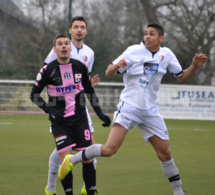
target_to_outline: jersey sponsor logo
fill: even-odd
[[[64,79],[68,80],[71,79],[71,74],[69,72],[65,72],[64,75]]]
[[[74,84],[73,86],[61,87],[56,87],[56,91],[57,93],[61,93],[66,94],[74,92],[77,88]]]
[[[158,71],[159,64],[157,63],[144,63],[144,75],[151,76],[157,73]]]
[[[140,78],[139,81],[139,82],[145,86],[148,85],[149,82]]]
[[[78,73],[80,74],[75,74],[75,81],[76,83],[81,82],[82,74]]]

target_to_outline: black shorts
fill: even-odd
[[[91,145],[91,136],[89,128],[88,121],[86,113],[85,114],[78,118],[70,121],[71,120],[65,120],[65,121],[61,123],[56,123],[58,122],[51,121],[51,125],[52,133],[53,134],[57,149],[59,153],[64,151],[70,149],[78,151],[83,150],[87,147]]]

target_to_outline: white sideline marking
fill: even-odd
[[[194,129],[194,131],[210,131],[212,130],[200,129]]]
[[[0,125],[12,125],[14,123],[11,122],[7,122],[9,123],[0,123]]]
[[[179,128],[168,128],[169,130],[174,131],[187,131],[191,130],[192,131],[206,131],[204,132],[209,131],[213,131],[209,129],[208,130],[206,129],[193,129]]]

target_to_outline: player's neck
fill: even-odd
[[[73,44],[77,49],[81,49],[83,46],[83,40],[78,41],[80,40],[71,39],[71,40]]]
[[[60,65],[62,65],[69,64],[70,60],[70,58],[57,58],[58,61]]]

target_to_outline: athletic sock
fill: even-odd
[[[48,175],[47,190],[49,193],[54,192],[56,192],[56,182],[58,175],[58,171],[60,164],[60,158],[58,153],[56,149],[54,149],[54,150],[50,156],[49,159],[49,166]]]
[[[161,165],[164,173],[169,180],[169,181],[174,192],[174,195],[182,195],[184,194],[181,188],[182,183],[180,177],[179,172],[176,166],[175,165],[174,160],[172,159],[170,160],[165,162],[161,162]]]
[[[64,189],[65,195],[73,195],[73,178],[72,171],[70,172],[69,173],[61,182]]]
[[[96,169],[97,161],[97,159],[95,158],[93,158],[93,164],[95,169]]]
[[[93,162],[92,162],[88,164],[84,164],[83,162],[83,178],[85,182],[85,186],[87,193],[87,195],[93,195],[95,194],[96,186],[96,171],[94,167]]]
[[[71,157],[69,158],[70,162],[74,165],[80,162],[85,161],[91,159],[93,159],[95,157],[100,157],[101,155],[101,146],[103,145],[99,144],[94,144],[90,146],[84,150],[80,152],[79,152]]]

